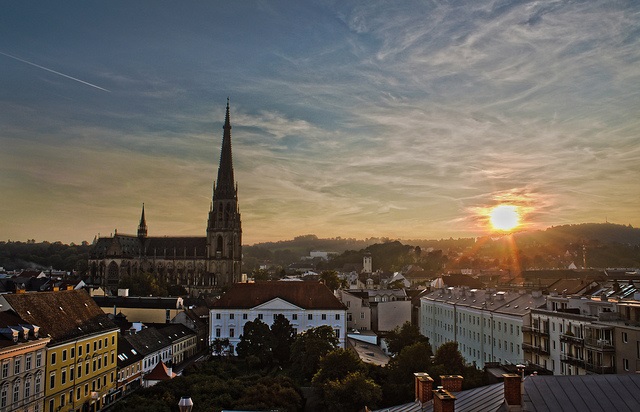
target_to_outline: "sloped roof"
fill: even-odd
[[[344,309],[346,308],[333,294],[329,288],[322,284],[313,282],[259,282],[255,283],[239,283],[233,284],[229,291],[224,294],[220,299],[213,304],[213,308],[224,308],[247,309],[252,308],[277,298],[279,298],[304,309]]]
[[[40,336],[51,336],[53,343],[61,342],[83,336],[117,329],[117,327],[91,298],[85,290],[68,290],[53,292],[37,292],[3,295],[3,297],[15,312],[28,323],[40,326]]]
[[[170,346],[171,342],[155,328],[146,328],[133,335],[126,335],[125,338],[137,351],[145,356],[166,347]]]
[[[129,342],[129,341],[122,336],[118,336],[118,358],[117,362],[118,368],[121,368],[132,364],[140,360],[144,357],[142,353],[139,353]]]
[[[169,380],[176,376],[176,374],[172,372],[170,377],[169,375],[169,371],[165,364],[161,361],[155,366],[153,370],[143,377],[144,380],[149,380],[162,381]]]
[[[130,308],[153,309],[178,309],[179,298],[175,297],[149,297],[99,296],[93,296],[93,300],[101,307],[113,308],[114,306],[118,308]]]
[[[164,336],[172,343],[191,336],[195,336],[195,333],[185,325],[178,323],[171,323],[164,327],[158,329],[158,332]]]
[[[455,412],[490,412],[498,410],[504,402],[504,383],[498,383],[458,392],[451,393],[456,397],[455,404]],[[382,409],[377,412],[434,412],[433,400],[422,405],[418,402],[414,402]]]
[[[587,411],[604,411],[631,412],[640,410],[640,374],[613,374],[611,375],[530,376],[524,380],[524,407],[526,411],[540,412],[564,410]]]

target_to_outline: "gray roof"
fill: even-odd
[[[452,393],[456,397],[455,406],[455,412],[487,412],[496,411],[504,402],[504,383],[498,383],[468,390]],[[392,407],[380,409],[376,412],[433,412],[434,408],[432,400],[422,405],[418,402],[414,402]]]
[[[524,410],[533,412],[554,411],[608,411],[624,412],[640,411],[640,374],[618,374],[616,375],[543,376],[529,376],[525,381]]]

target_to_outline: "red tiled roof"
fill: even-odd
[[[277,298],[282,299],[304,309],[344,309],[345,307],[333,294],[329,288],[322,284],[314,282],[279,282],[238,283],[233,285],[230,290],[223,295],[220,299],[213,304],[213,308],[252,308]]]
[[[169,376],[169,370],[163,362],[159,362],[154,368],[153,370],[143,377],[146,380],[150,380],[163,381],[172,379],[177,374],[172,373],[172,376]]]

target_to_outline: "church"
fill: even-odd
[[[140,272],[150,273],[157,277],[165,280],[168,285],[181,285],[192,296],[211,293],[241,280],[242,246],[242,237],[241,218],[238,207],[237,186],[235,182],[232,155],[230,114],[229,101],[227,100],[223,137],[217,179],[214,183],[213,194],[206,230],[206,236],[196,237],[148,236],[148,232],[143,203],[137,235],[115,233],[111,236],[96,238],[89,260],[90,282],[116,294],[120,277]]]

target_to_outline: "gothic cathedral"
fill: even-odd
[[[191,297],[215,292],[221,288],[241,280],[242,246],[241,216],[238,207],[237,186],[235,182],[232,158],[231,131],[229,100],[227,102],[222,145],[217,178],[213,187],[213,196],[207,222],[206,237],[149,237],[143,204],[137,235],[126,235],[115,232],[113,236],[96,238],[89,263],[92,284],[101,286],[112,293],[116,293],[120,277],[142,272],[149,273],[166,281],[167,285],[178,285],[184,287]]]

